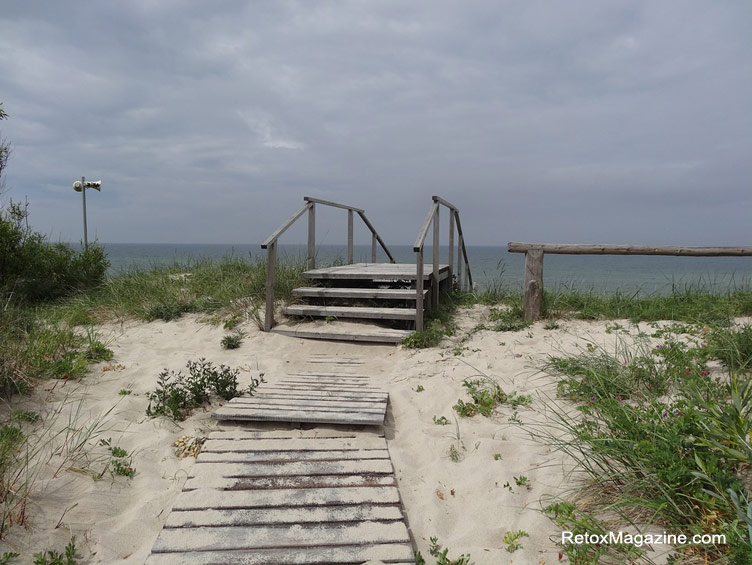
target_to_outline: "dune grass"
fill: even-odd
[[[667,331],[660,334],[662,342],[654,346],[647,335],[632,339],[619,334],[614,352],[593,345],[580,354],[550,358],[546,371],[560,376],[559,395],[575,402],[577,412],[556,401],[546,406],[554,416],[554,424],[539,431],[542,439],[570,456],[580,473],[581,487],[569,497],[547,502],[544,510],[562,529],[580,533],[602,533],[633,528],[642,532],[666,532],[676,534],[724,534],[727,543],[675,547],[669,562],[752,564],[752,377],[747,357],[736,354],[751,346],[752,328],[746,325],[739,327],[716,327],[693,342]],[[570,544],[562,546],[571,562],[587,564],[618,562],[650,562],[643,549],[634,545]],[[726,364],[726,371],[711,370],[714,359]]]

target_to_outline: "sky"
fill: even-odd
[[[3,0],[0,16],[0,101],[9,117],[0,123],[0,136],[12,144],[3,201],[28,199],[31,225],[54,240],[82,240],[81,195],[71,189],[76,179],[102,180],[102,190],[87,192],[89,238],[103,242],[206,243],[260,243],[311,196],[361,207],[389,245],[413,244],[435,193],[458,206],[468,245],[505,245],[510,241],[671,245],[751,245],[752,236],[752,3],[747,1],[471,1],[218,1],[131,0],[127,2]],[[341,244],[346,238],[346,213],[329,209],[318,214],[317,244]],[[305,218],[280,241],[293,244],[305,238]],[[357,225],[356,242],[368,242],[366,229]]]

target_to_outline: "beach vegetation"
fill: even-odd
[[[528,533],[522,530],[516,531],[508,531],[504,534],[502,542],[506,545],[506,551],[512,553],[518,550],[523,548],[521,541],[523,537],[529,537]]]
[[[508,394],[504,392],[500,385],[493,379],[485,375],[478,378],[463,380],[463,386],[470,397],[470,401],[459,399],[453,408],[460,416],[469,417],[479,414],[489,416],[502,404],[511,406],[513,409],[519,406],[527,406],[533,401],[529,395],[519,395],[514,391]]]
[[[569,499],[556,499],[543,510],[563,529],[595,533],[632,527],[644,529],[654,527],[674,534],[724,534],[726,544],[676,546],[674,559],[694,559],[708,562],[751,563],[752,557],[752,373],[742,354],[748,328],[722,326],[707,330],[704,342],[662,333],[663,342],[653,345],[643,337],[617,336],[617,344],[613,352],[594,346],[579,354],[550,359],[545,371],[559,376],[559,395],[575,403],[576,411],[553,401],[546,409],[555,416],[552,428],[543,428],[542,438],[571,457],[584,480]],[[594,563],[609,559],[635,559],[640,553],[634,546],[595,545],[563,546],[571,562]],[[711,361],[720,361],[727,374],[714,366]]]
[[[429,552],[431,556],[435,558],[436,565],[470,565],[470,555],[463,554],[455,559],[453,559],[448,556],[449,552],[448,548],[443,548],[439,542],[437,537],[433,536],[430,539]],[[426,565],[425,559],[420,552],[416,552],[416,565]]]
[[[221,345],[223,349],[238,349],[242,343],[243,337],[246,335],[240,330],[236,330],[232,333],[228,334],[223,337],[221,341]]]
[[[196,361],[189,361],[186,366],[189,374],[163,369],[157,380],[157,388],[148,394],[149,404],[145,412],[149,416],[166,416],[177,421],[185,420],[194,409],[210,401],[210,396],[215,395],[225,400],[230,400],[245,393],[252,395],[263,379],[253,377],[249,386],[241,391],[237,378],[240,371],[221,364],[217,367],[203,358]]]
[[[444,416],[437,417],[435,414],[433,417],[433,423],[437,425],[447,425],[449,424],[449,420]]]
[[[75,536],[72,536],[65,548],[63,552],[58,552],[54,550],[49,550],[34,554],[34,565],[76,565],[75,554],[76,556]]]

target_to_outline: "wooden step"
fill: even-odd
[[[402,342],[405,338],[413,333],[412,331],[383,328],[367,323],[360,323],[349,321],[340,321],[335,324],[331,323],[327,324],[321,321],[301,323],[283,323],[276,326],[272,329],[272,333],[307,339],[316,339],[336,341],[350,341],[397,344]]]
[[[360,288],[336,288],[314,287],[302,287],[293,290],[293,295],[297,297],[340,298],[369,299],[381,299],[416,300],[417,296],[415,289],[382,289]],[[424,292],[424,297],[428,294],[427,288]]]
[[[303,273],[306,278],[313,279],[339,279],[385,281],[413,280],[417,279],[417,268],[415,264],[403,264],[375,263],[371,264],[361,263],[310,270]],[[439,266],[439,280],[444,280],[449,274],[448,265],[443,264]],[[427,280],[431,277],[433,267],[432,264],[425,264],[423,278]]]
[[[381,308],[359,307],[322,306],[308,305],[291,305],[284,308],[285,314],[297,316],[320,317],[343,318],[374,319],[409,320],[414,320],[416,315],[416,309],[412,308]]]

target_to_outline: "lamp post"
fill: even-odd
[[[83,223],[84,243],[85,249],[88,249],[87,222],[86,207],[86,188],[92,188],[98,191],[101,191],[101,180],[97,181],[85,181],[85,177],[82,176],[80,181],[75,181],[73,184],[73,189],[77,192],[82,192],[83,212]]]

